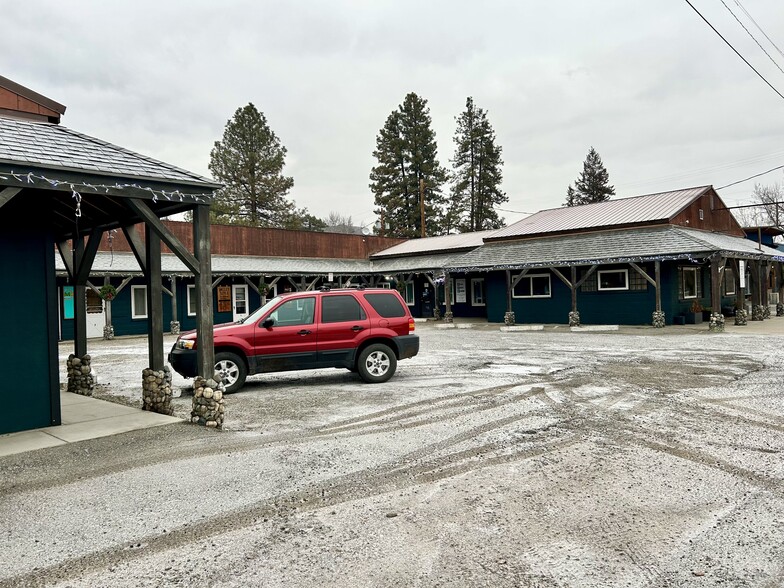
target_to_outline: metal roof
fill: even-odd
[[[674,217],[697,198],[713,187],[703,186],[693,188],[633,197],[577,206],[543,210],[493,233],[487,240],[495,240],[541,234],[647,223],[664,222]]]
[[[483,244],[483,238],[496,232],[495,230],[483,231],[412,239],[371,255],[371,259],[376,259],[396,256],[417,255],[434,252],[475,248]]]
[[[371,263],[366,260],[244,256],[212,255],[212,275],[326,275],[330,273],[342,275],[372,274]],[[106,252],[102,251],[97,253],[90,274],[111,275],[134,275],[142,273],[134,255],[129,252]],[[190,270],[173,254],[162,254],[162,274],[191,275]],[[56,271],[64,272],[65,268],[59,255],[55,255]]]
[[[217,183],[196,174],[136,153],[113,144],[77,132],[61,125],[17,119],[0,116],[0,162],[13,171],[22,172],[21,168],[14,170],[13,166],[53,168],[93,174],[160,181],[172,183],[206,185],[213,187],[221,187]]]
[[[428,272],[439,271],[443,268],[452,264],[455,260],[460,258],[460,252],[445,254],[424,255],[394,258],[376,259],[372,260],[372,272],[388,274],[410,272]]]
[[[453,260],[445,269],[457,271],[512,268],[560,266],[651,260],[657,258],[681,259],[702,258],[718,251],[729,256],[751,258],[766,258],[784,262],[784,256],[769,248],[758,249],[754,243],[744,238],[670,225],[661,226],[556,236],[525,240],[488,243]]]

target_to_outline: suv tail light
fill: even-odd
[[[409,320],[408,327],[409,333],[411,333],[415,331],[415,323],[414,319],[410,317]]]

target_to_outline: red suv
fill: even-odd
[[[227,392],[233,392],[242,387],[247,376],[259,373],[334,367],[346,368],[358,372],[365,382],[378,383],[387,381],[395,372],[398,360],[415,356],[419,349],[419,337],[413,333],[415,325],[407,306],[397,291],[388,289],[348,289],[332,290],[325,288],[318,291],[297,292],[276,297],[240,322],[214,326],[215,369],[222,377]],[[175,371],[185,377],[196,377],[196,331],[191,331],[180,336],[169,354],[169,361]]]

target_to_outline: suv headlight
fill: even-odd
[[[184,349],[193,349],[195,345],[195,341],[194,340],[186,339],[179,339],[177,342],[177,348]]]

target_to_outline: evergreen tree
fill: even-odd
[[[569,204],[570,193],[567,191],[567,201],[566,205],[569,206],[607,201],[616,194],[613,186],[609,185],[609,175],[599,155],[593,147],[591,147],[583,165],[583,169],[575,183],[575,188],[576,196],[573,200],[574,204]]]
[[[456,117],[457,125],[454,141],[456,148],[452,162],[453,168],[451,197],[447,216],[448,228],[464,232],[478,231],[503,227],[503,219],[499,217],[494,207],[508,201],[508,197],[500,188],[502,177],[501,167],[503,163],[501,156],[502,148],[495,143],[495,133],[487,118],[486,110],[475,107],[472,97],[467,97],[465,111]]]
[[[282,172],[287,151],[276,135],[270,128],[264,115],[251,103],[237,110],[232,119],[227,122],[221,142],[216,141],[210,155],[209,169],[217,180],[225,185],[219,190],[211,206],[211,218],[212,222],[258,226],[282,227],[300,215],[305,209],[299,210],[285,197],[293,185],[293,178],[284,176]]]
[[[579,204],[578,199],[578,195],[570,183],[567,190],[566,200],[563,206],[572,207],[570,206],[575,206]]]
[[[376,139],[376,148],[373,153],[377,161],[370,174],[370,187],[375,197],[375,213],[380,216],[382,230],[386,236],[405,237],[422,237],[420,181],[424,183],[425,235],[438,235],[444,233],[444,198],[440,190],[446,179],[446,172],[437,159],[437,148],[427,102],[414,93],[409,93],[402,104],[388,116]]]

